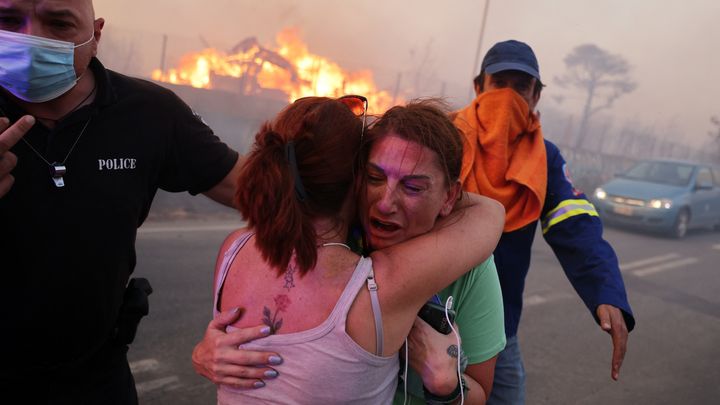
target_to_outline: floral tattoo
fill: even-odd
[[[266,306],[264,306],[263,311],[263,323],[270,327],[270,334],[275,334],[281,327],[283,322],[283,318],[277,319],[280,312],[285,312],[290,304],[291,302],[289,297],[285,294],[280,294],[274,298],[276,309],[275,313],[273,315],[270,309]]]

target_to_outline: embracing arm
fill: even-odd
[[[216,384],[221,384],[241,388],[260,388],[266,385],[262,379],[275,378],[278,373],[267,365],[278,365],[282,363],[281,357],[276,353],[251,351],[239,349],[238,345],[269,335],[270,331],[269,327],[263,325],[250,328],[241,328],[230,333],[225,332],[226,326],[235,322],[242,317],[242,311],[239,307],[220,314],[208,324],[204,337],[195,347],[192,353],[193,366],[196,372]]]
[[[384,311],[402,313],[402,317],[408,321],[408,330],[418,310],[429,297],[489,257],[498,243],[504,225],[504,210],[501,204],[494,200],[474,194],[465,193],[449,215],[438,220],[430,232],[373,253],[372,258],[381,289],[378,290],[382,301]]]

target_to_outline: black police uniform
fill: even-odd
[[[101,391],[113,390],[104,385],[121,375],[132,380],[127,369],[126,346],[113,340],[118,313],[127,281],[136,264],[135,242],[136,231],[146,218],[157,189],[195,194],[206,191],[221,181],[231,171],[238,154],[222,143],[191,109],[170,91],[147,81],[128,77],[105,69],[96,58],[89,64],[97,81],[96,97],[93,103],[69,114],[52,131],[38,124],[10,150],[19,157],[13,173],[15,185],[0,201],[0,310],[3,333],[0,343],[0,385],[4,390],[29,385],[42,388],[27,393],[34,396],[46,391],[49,399],[57,392],[83,393],[99,387]],[[0,92],[0,115],[8,116],[13,122],[25,113]],[[56,187],[46,161],[62,163],[65,158],[64,187]]]

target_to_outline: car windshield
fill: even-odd
[[[688,184],[693,171],[693,166],[689,165],[669,162],[663,162],[648,161],[639,163],[622,175],[625,178],[663,184],[678,186],[684,186]]]

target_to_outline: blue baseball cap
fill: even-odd
[[[502,71],[511,70],[515,70],[524,72],[534,77],[539,81],[541,81],[539,70],[538,62],[532,49],[526,44],[522,42],[514,40],[510,40],[497,43],[486,53],[481,66],[481,70],[489,74],[494,74]]]

